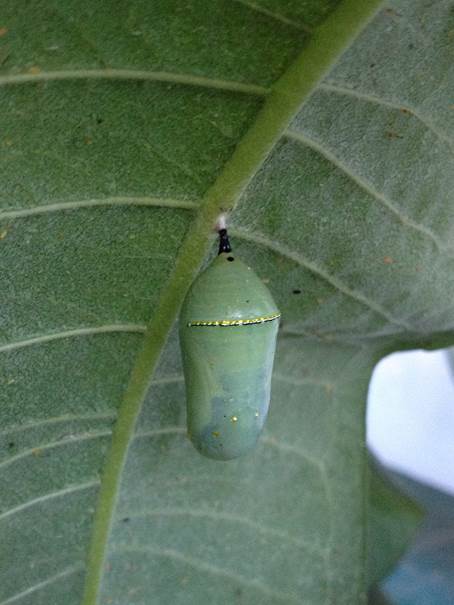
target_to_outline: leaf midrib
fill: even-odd
[[[181,245],[173,276],[165,288],[157,309],[147,328],[142,349],[138,355],[120,408],[102,478],[89,553],[83,605],[96,605],[101,585],[103,568],[124,464],[136,421],[151,381],[154,370],[187,290],[195,277],[213,241],[213,225],[220,212],[233,210],[244,189],[257,172],[288,126],[302,104],[353,38],[373,15],[380,5],[380,0],[344,0],[323,24],[316,29],[304,50],[273,87],[255,121],[238,146],[219,177],[205,195],[193,223]]]

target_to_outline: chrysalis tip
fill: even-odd
[[[219,247],[218,254],[226,253],[230,253],[231,251],[231,247],[229,239],[227,232],[227,229],[223,228],[219,230]]]

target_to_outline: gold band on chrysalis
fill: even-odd
[[[281,313],[276,313],[271,315],[248,319],[217,320],[211,321],[191,321],[187,323],[187,327],[233,327],[247,325],[259,324],[267,322],[273,321],[281,317]]]

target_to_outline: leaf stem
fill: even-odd
[[[373,15],[380,4],[380,0],[343,0],[323,24],[314,30],[312,37],[297,59],[276,83],[267,97],[254,123],[241,141],[219,177],[205,195],[191,227],[180,249],[173,276],[169,281],[156,311],[147,328],[142,349],[139,354],[120,408],[103,474],[89,553],[83,605],[97,605],[109,537],[120,485],[122,471],[140,410],[151,382],[154,370],[187,290],[195,277],[213,242],[215,221],[219,213],[234,208],[245,188],[257,172],[282,135],[301,106],[342,52]]]

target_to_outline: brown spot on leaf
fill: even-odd
[[[386,8],[385,7],[384,12],[387,16],[396,17],[400,17],[403,15],[395,10],[396,9],[390,8]]]
[[[386,132],[385,130],[385,136],[388,140],[401,139],[404,137],[395,131],[391,130],[387,130]]]
[[[1,37],[7,34],[8,30],[8,28],[6,27],[0,27],[0,37]]]
[[[334,388],[333,384],[329,383],[326,383],[324,386],[326,393],[329,395],[333,392]]]
[[[393,258],[389,256],[385,256],[383,259],[383,262],[388,265],[394,263],[394,259]]]

